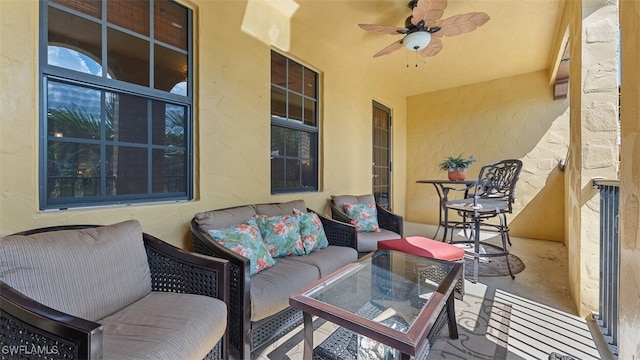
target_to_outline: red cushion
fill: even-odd
[[[443,260],[450,261],[462,260],[464,256],[464,250],[450,244],[443,242],[434,240],[419,236],[413,236],[411,237],[389,240],[378,241],[378,249],[396,250],[421,256]]]

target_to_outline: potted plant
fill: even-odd
[[[467,157],[469,158],[464,158],[462,154],[456,156],[449,156],[444,159],[439,165],[440,169],[447,172],[449,181],[461,181],[466,179],[465,169],[472,163],[477,160],[472,156]]]

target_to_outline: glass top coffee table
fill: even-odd
[[[315,349],[315,358],[342,359],[375,358],[380,353],[382,358],[397,358],[408,359],[411,355],[420,358],[427,355],[430,346],[429,339],[434,339],[447,321],[451,338],[457,338],[453,291],[456,283],[463,274],[463,263],[442,261],[391,250],[378,250],[320,280],[290,297],[290,305],[303,311],[304,325],[304,360],[311,360],[314,356],[312,315],[316,315],[341,327]]]

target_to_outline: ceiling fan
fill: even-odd
[[[376,53],[374,57],[385,55],[404,47],[423,56],[433,56],[440,52],[443,46],[440,38],[444,36],[453,36],[472,31],[486,23],[491,18],[484,12],[473,12],[455,15],[443,20],[441,18],[447,5],[447,0],[412,0],[407,4],[413,13],[405,21],[405,27],[370,24],[358,24],[361,29],[379,34],[406,35],[401,39],[396,41]]]

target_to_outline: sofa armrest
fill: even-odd
[[[251,317],[250,294],[250,262],[248,258],[239,255],[219,244],[200,227],[194,219],[192,219],[190,229],[194,250],[199,253],[227,260],[229,263],[229,311],[229,330],[231,343],[244,354],[250,354],[250,321]]]
[[[229,274],[229,264],[227,260],[205,256],[183,250],[145,233],[143,237],[150,269],[152,282],[152,291],[171,292],[203,295],[217,298],[229,304],[228,282]]]
[[[403,235],[403,217],[392,213],[379,205],[376,205],[377,209],[378,221],[380,227],[394,232],[398,234],[402,237]]]
[[[0,352],[11,358],[21,358],[28,354],[40,354],[49,357],[60,358],[103,359],[103,325],[57,311],[23,295],[4,282],[0,281],[0,336],[3,340]]]
[[[349,223],[342,222],[327,218],[317,213],[310,209],[307,209],[307,211],[316,213],[322,222],[325,234],[330,245],[350,247],[357,250],[357,232],[355,227]]]

